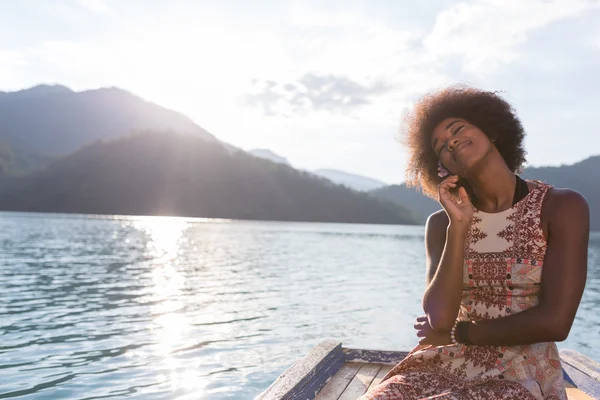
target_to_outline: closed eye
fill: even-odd
[[[453,135],[455,135],[465,127],[465,125],[462,125],[458,127],[453,133]]]

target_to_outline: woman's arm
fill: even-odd
[[[565,189],[551,189],[544,205],[543,220],[547,221],[548,232],[547,247],[542,273],[542,279],[540,291],[540,300],[537,306],[514,315],[496,319],[484,320],[469,325],[469,338],[474,344],[485,345],[520,345],[541,342],[565,340],[571,328],[586,283],[589,234],[589,207],[583,196],[574,191]]]
[[[589,208],[586,201],[579,193],[569,190],[552,189],[547,195],[542,216],[547,226],[547,247],[542,274],[539,305],[519,313],[501,318],[477,321],[470,324],[468,333],[470,341],[476,345],[510,346],[552,341],[562,341],[567,337],[576,314],[586,281],[589,234]],[[420,319],[414,327],[419,331],[418,336],[423,337],[422,344],[440,345],[449,343],[449,335],[437,332],[426,322]]]
[[[429,216],[426,226],[426,267],[427,271],[426,282],[427,287],[423,299],[423,308],[428,318],[428,322],[433,329],[443,332],[449,332],[453,325],[458,313],[461,299],[463,279],[464,247],[468,224],[451,224],[444,209]]]

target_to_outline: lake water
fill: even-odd
[[[412,324],[419,312],[424,284],[423,227],[227,221],[152,217],[109,217],[0,213],[0,398],[57,399],[143,398],[148,399],[251,399],[267,387],[282,372],[322,339],[335,338],[349,347],[407,350],[417,344]],[[558,346],[572,348],[600,361],[600,234],[591,234],[588,284],[570,338]]]

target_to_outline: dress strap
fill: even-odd
[[[530,182],[536,183],[536,187],[535,187],[529,191],[532,192],[528,195],[528,199],[526,202],[527,208],[531,210],[535,210],[536,214],[540,214],[545,197],[549,189],[553,188],[553,186],[542,181],[536,180],[530,180]]]

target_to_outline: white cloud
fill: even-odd
[[[330,74],[322,75],[308,72],[298,79],[291,82],[280,83],[273,81],[266,81],[256,82],[256,92],[245,96],[245,103],[254,106],[260,106],[266,115],[273,115],[278,114],[290,116],[294,114],[305,115],[309,112],[317,112],[325,110],[329,112],[347,114],[372,103],[373,98],[391,91],[393,87],[382,81],[367,82],[363,83],[352,80],[344,76]]]
[[[360,27],[367,22],[364,17],[365,13],[364,4],[360,2],[351,0],[322,2],[314,0],[293,0],[289,2],[288,13],[289,22],[293,25],[300,26],[306,28],[318,28],[351,27],[355,28]]]
[[[24,59],[23,54],[17,51],[4,49],[0,49],[0,66],[4,65],[5,66],[14,66],[12,67],[27,65]]]
[[[20,80],[20,71],[28,65],[26,58],[19,52],[11,50],[0,49],[0,77],[2,77],[2,81],[0,81],[0,90],[18,90],[23,88],[23,81]]]
[[[547,1],[543,0],[488,0],[484,1],[456,4],[438,15],[434,28],[424,41],[427,50],[439,57],[458,55],[464,58],[463,68],[467,72],[479,75],[487,75],[508,64],[519,57],[519,46],[526,42],[531,33],[559,20],[570,18],[581,14],[585,11],[600,7],[600,1],[570,0]]]
[[[111,12],[110,8],[105,0],[77,0],[78,5],[88,10],[98,13],[103,14],[107,14]]]
[[[597,109],[597,105],[588,93],[580,102],[578,94],[569,92],[578,79],[594,90],[592,71],[600,58],[591,43],[598,32],[593,20],[599,1],[488,0],[453,4],[436,15],[439,5],[413,10],[429,13],[424,24],[389,23],[396,15],[381,19],[382,11],[402,13],[409,5],[360,1],[315,2],[293,1],[284,6],[252,8],[253,15],[215,3],[182,0],[177,7],[151,2],[108,2],[93,0],[56,0],[50,24],[61,33],[39,35],[36,40],[13,50],[0,52],[0,89],[16,89],[42,82],[61,82],[77,90],[106,86],[118,86],[170,108],[183,112],[219,137],[243,148],[267,147],[287,157],[298,167],[334,167],[346,169],[369,166],[363,173],[394,182],[401,175],[402,151],[394,140],[402,112],[427,91],[462,80],[487,89],[506,89],[514,95],[515,104],[528,125],[539,131],[552,130],[561,109],[564,121],[580,120],[583,127],[592,116],[567,111],[576,108]],[[295,83],[309,74],[319,77],[345,78],[342,92],[358,93],[347,112],[335,112],[344,104],[343,93],[325,91],[326,98],[284,92],[284,84]],[[278,83],[267,95],[275,95],[277,108],[287,114],[265,118],[260,109],[240,105],[239,99],[252,91],[251,81]],[[530,159],[549,159],[534,139]],[[301,100],[302,113],[291,113],[290,105]],[[384,82],[386,90],[370,90],[374,82]],[[80,37],[68,36],[71,31],[83,32]],[[558,149],[566,143],[554,141]]]
[[[46,24],[50,25],[56,22],[72,25],[80,25],[81,33],[86,33],[85,26],[82,25],[89,22],[94,15],[108,16],[113,12],[106,0],[54,0],[50,2],[42,2],[34,0],[22,0],[19,5],[33,14],[42,13],[47,19]]]
[[[25,3],[30,7],[35,8],[39,7],[39,9],[43,10],[50,18],[56,18],[64,21],[70,23],[76,22],[80,21],[80,16],[78,12],[75,7],[68,3],[62,0],[58,0],[58,1],[50,3],[42,3],[41,7],[39,2],[31,3],[32,2]]]

